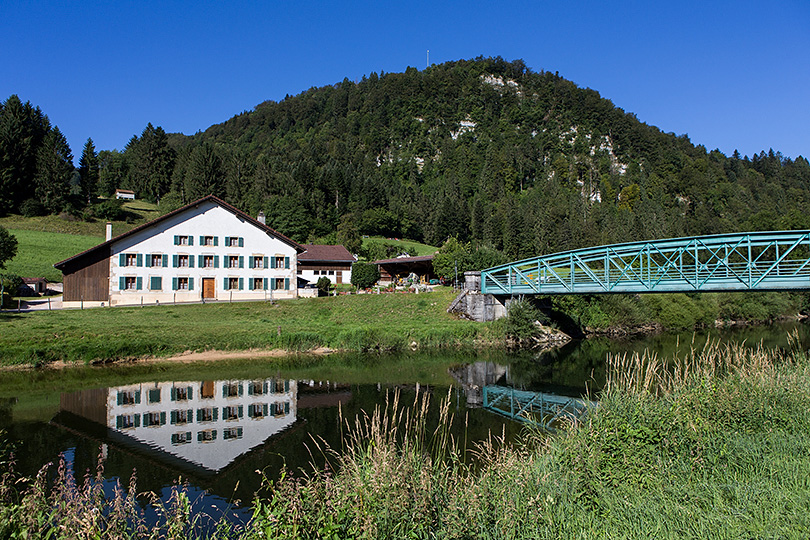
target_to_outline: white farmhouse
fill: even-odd
[[[84,307],[208,301],[227,301],[293,298],[297,296],[296,277],[297,257],[305,248],[266,225],[262,213],[256,220],[214,196],[208,196],[114,238],[108,224],[107,239],[104,243],[54,265],[64,276],[63,306],[68,307]]]

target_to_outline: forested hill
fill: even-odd
[[[267,102],[193,136],[169,135],[150,125],[121,152],[99,152],[99,194],[105,194],[117,187],[131,188],[166,207],[213,193],[252,214],[264,209],[269,224],[300,241],[327,237],[337,230],[411,238],[440,246],[448,236],[493,247],[514,258],[590,245],[677,236],[766,229],[810,228],[810,165],[802,156],[792,160],[772,151],[749,157],[723,155],[692,144],[689,139],[646,125],[591,89],[583,89],[551,72],[533,72],[521,61],[507,62],[497,57],[439,64],[422,71],[410,68],[403,73],[371,74],[356,83],[348,80],[275,102]]]
[[[300,239],[333,231],[343,215],[363,233],[410,237],[439,245],[449,236],[492,245],[513,258],[590,245],[652,238],[764,229],[810,228],[810,167],[805,159],[787,160],[772,151],[747,158],[725,156],[645,124],[590,89],[583,89],[551,72],[534,73],[521,61],[507,62],[498,58],[451,62],[425,69],[369,76],[356,83],[346,80],[333,86],[313,89],[279,103],[266,102],[183,142],[178,161],[188,199],[212,191],[253,212],[263,206],[274,225]],[[217,151],[224,174],[199,174]]]

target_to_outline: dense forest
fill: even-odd
[[[551,72],[533,72],[520,60],[509,62],[499,58],[476,58],[395,73],[372,73],[358,82],[346,81],[262,104],[193,136],[170,134],[150,124],[121,151],[97,150],[88,139],[78,169],[73,168],[71,152],[62,134],[39,109],[13,95],[0,106],[0,213],[71,212],[93,218],[96,196],[108,196],[117,188],[127,188],[169,210],[211,192],[253,215],[263,209],[270,225],[297,240],[335,241],[350,233],[405,237],[440,246],[449,237],[502,252],[509,260],[590,245],[646,239],[750,230],[810,228],[810,165],[804,157],[789,159],[772,150],[751,156],[727,155],[692,144],[687,136],[663,132],[638,120],[592,90],[583,89]]]

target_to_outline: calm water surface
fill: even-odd
[[[325,459],[312,442],[314,436],[336,449],[342,448],[339,409],[345,419],[371,412],[398,391],[401,403],[412,404],[417,394],[429,393],[433,405],[449,395],[451,410],[459,419],[453,429],[457,439],[473,444],[493,432],[511,438],[520,433],[521,426],[481,408],[481,387],[494,385],[580,397],[589,391],[594,398],[604,383],[605,356],[651,350],[666,357],[704,346],[707,340],[733,341],[768,347],[787,347],[787,333],[796,330],[804,345],[810,337],[807,324],[790,323],[769,326],[650,336],[627,340],[593,339],[572,343],[553,352],[538,354],[419,352],[390,355],[364,354],[338,355],[322,358],[303,357],[286,361],[262,360],[164,366],[120,366],[70,369],[62,372],[0,373],[0,427],[17,446],[17,469],[31,476],[45,464],[64,457],[78,478],[93,470],[101,458],[109,489],[119,480],[125,486],[135,472],[139,492],[153,492],[165,498],[179,478],[186,482],[197,509],[217,519],[224,512],[244,521],[249,513],[233,501],[248,503],[261,484],[261,472],[273,479],[284,466],[293,471],[305,470]],[[435,407],[430,414],[435,422]]]

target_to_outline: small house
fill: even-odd
[[[120,189],[116,189],[115,194],[115,198],[118,199],[135,200],[135,195],[134,191]]]
[[[306,244],[302,246],[306,251],[298,256],[298,266],[297,273],[298,277],[305,280],[314,286],[321,277],[327,277],[332,284],[351,283],[351,268],[356,259],[343,245],[324,245]]]

